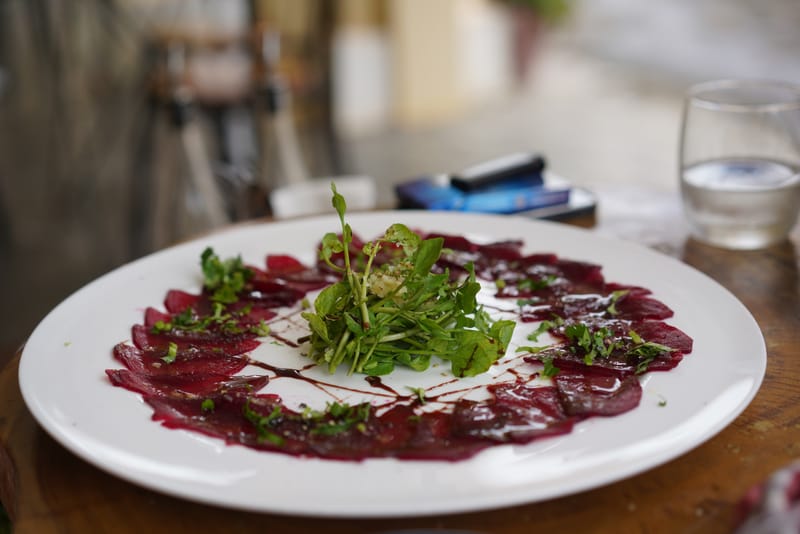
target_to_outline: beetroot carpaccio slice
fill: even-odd
[[[641,400],[642,390],[640,383],[634,376],[629,375],[622,378],[604,373],[578,372],[560,372],[554,379],[560,403],[567,414],[571,416],[585,417],[594,415],[611,416],[618,415],[636,408]]]
[[[222,303],[205,288],[195,293],[175,289],[167,290],[161,307],[146,307],[140,324],[131,326],[131,340],[112,347],[112,355],[124,368],[105,371],[110,384],[138,393],[153,410],[153,420],[168,428],[185,429],[224,440],[228,444],[297,456],[352,461],[384,457],[414,460],[458,461],[470,458],[486,448],[512,443],[519,444],[570,433],[576,424],[589,417],[612,417],[636,409],[642,400],[641,374],[675,368],[692,350],[692,338],[666,321],[674,311],[645,288],[605,280],[601,265],[561,258],[551,252],[524,254],[522,241],[502,241],[480,245],[460,235],[430,234],[444,239],[445,250],[433,270],[461,277],[470,262],[477,277],[495,289],[495,297],[514,305],[518,324],[548,335],[553,344],[512,355],[513,368],[483,388],[482,400],[470,400],[471,386],[455,397],[434,393],[442,384],[412,393],[395,391],[375,377],[367,377],[365,389],[354,391],[376,400],[352,406],[337,402],[335,378],[322,383],[304,374],[304,369],[282,369],[269,363],[269,343],[298,346],[269,328],[279,320],[303,324],[299,315],[308,294],[338,281],[338,274],[322,262],[307,266],[290,255],[267,254],[263,266],[247,266],[247,277],[233,302]],[[289,408],[280,396],[269,392],[272,379],[303,380],[332,395],[324,412],[307,406]],[[376,264],[391,261],[397,251],[389,247],[376,257]],[[355,235],[350,250],[355,257],[365,242]],[[261,346],[265,355],[258,362],[249,355]]]

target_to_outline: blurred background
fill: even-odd
[[[677,150],[682,91],[692,82],[721,77],[769,78],[800,82],[800,3],[793,0],[329,0],[0,0],[0,281],[2,292],[0,351],[11,352],[54,305],[93,278],[149,252],[228,223],[270,215],[269,192],[280,185],[347,175],[374,177],[376,206],[394,207],[394,185],[412,177],[455,170],[510,152],[534,150],[546,156],[550,168],[575,184],[602,192],[612,200],[614,188],[638,188],[650,195],[677,195]]]

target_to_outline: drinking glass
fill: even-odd
[[[702,242],[730,249],[759,249],[786,239],[796,222],[800,206],[800,86],[778,82],[731,80],[719,80],[692,86],[686,95],[683,113],[680,146],[680,181],[684,210],[693,236]]]

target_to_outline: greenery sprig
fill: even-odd
[[[208,247],[203,252],[201,256],[201,264],[204,277],[204,285],[211,293],[211,301],[223,304],[230,304],[238,301],[238,293],[244,289],[245,284],[253,275],[253,271],[245,266],[240,256],[222,260],[214,252],[212,248]]]
[[[443,245],[443,238],[424,239],[402,224],[392,224],[381,237],[364,245],[358,258],[351,258],[352,229],[345,220],[346,202],[332,184],[332,204],[339,216],[342,234],[328,233],[323,237],[320,257],[329,267],[342,274],[340,281],[324,289],[315,300],[313,311],[302,312],[311,330],[309,356],[333,372],[345,361],[349,365],[348,372],[381,375],[392,372],[397,364],[421,371],[428,367],[433,356],[449,361],[455,376],[473,376],[486,371],[492,363],[504,355],[515,326],[514,320],[493,321],[476,301],[480,288],[471,265],[466,266],[468,274],[462,281],[451,281],[448,271],[437,273],[431,271],[440,256]],[[377,265],[376,259],[383,248],[393,252],[391,261]],[[342,256],[344,265],[333,261],[338,254]]]

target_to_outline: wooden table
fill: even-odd
[[[0,495],[18,534],[60,532],[264,532],[297,533],[303,532],[374,533],[405,529],[449,529],[498,533],[559,532],[731,532],[737,503],[747,489],[800,455],[800,405],[797,394],[800,387],[800,260],[794,244],[800,243],[800,228],[796,228],[791,241],[758,252],[735,252],[712,248],[687,239],[675,198],[669,196],[642,195],[638,200],[615,195],[602,198],[596,231],[634,239],[679,258],[712,277],[735,294],[752,312],[762,329],[768,346],[768,371],[758,395],[742,415],[709,442],[667,464],[609,486],[550,501],[485,512],[422,518],[355,520],[317,519],[230,511],[171,498],[119,480],[73,456],[38,427],[21,400],[17,379],[19,355],[3,368],[0,381]]]

